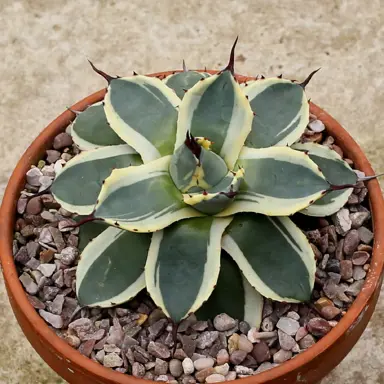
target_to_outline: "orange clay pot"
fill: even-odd
[[[147,384],[147,381],[113,371],[83,356],[55,334],[30,304],[19,280],[12,253],[12,244],[17,201],[24,185],[26,172],[44,156],[45,150],[50,148],[55,136],[66,129],[75,116],[71,111],[67,110],[51,123],[30,146],[20,160],[9,181],[4,197],[0,214],[0,253],[5,283],[14,313],[26,337],[47,364],[69,383],[88,384]],[[378,299],[383,278],[384,236],[384,203],[379,184],[376,180],[368,181],[369,196],[372,212],[374,231],[374,243],[371,267],[362,290],[349,310],[336,327],[332,331],[303,353],[273,369],[241,380],[241,384],[270,384],[315,383],[327,375],[349,352],[361,336],[371,317]],[[328,133],[333,136],[348,158],[352,159],[357,168],[369,176],[374,174],[370,164],[362,151],[356,143],[337,121],[317,106],[311,102],[311,112],[324,122]],[[75,110],[82,111],[89,105],[102,100],[105,94],[105,89],[91,95],[71,107]],[[164,77],[174,72],[162,72],[150,75]],[[239,83],[253,79],[237,75]]]

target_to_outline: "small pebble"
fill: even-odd
[[[219,336],[219,332],[215,331],[205,331],[199,335],[196,341],[197,348],[204,349],[208,347],[211,347],[214,342],[216,341]]]
[[[123,361],[122,359],[118,354],[114,353],[109,353],[111,354],[106,354],[103,361],[103,366],[111,368],[120,367],[123,365]]]
[[[345,293],[350,295],[353,296],[357,296],[360,292],[365,282],[364,280],[358,280],[351,284],[345,291]]]
[[[332,305],[322,308],[321,313],[321,314],[325,319],[330,320],[334,319],[337,316],[341,313],[341,310],[338,308]]]
[[[56,269],[56,265],[54,264],[40,264],[38,268],[37,268],[43,275],[47,277],[51,277],[55,271]]]
[[[226,380],[227,381],[231,381],[236,379],[237,375],[235,371],[231,371],[225,376]]]
[[[325,130],[325,128],[324,123],[320,120],[312,120],[308,125],[309,128],[314,132],[321,132]]]
[[[355,266],[353,270],[353,279],[356,280],[361,280],[365,278],[366,276],[366,272],[362,266]]]
[[[56,150],[71,146],[73,143],[72,137],[67,133],[64,132],[59,134],[54,138],[53,144],[53,148]]]
[[[368,252],[364,251],[358,251],[354,252],[351,259],[353,264],[359,266],[366,264],[370,257],[370,255]]]
[[[253,344],[249,341],[245,335],[241,335],[239,339],[238,340],[238,349],[241,350],[246,351],[244,352],[250,353],[253,349]]]
[[[218,365],[214,367],[216,373],[220,374],[224,376],[226,376],[228,374],[229,370],[229,365],[226,363],[222,365]]]
[[[218,365],[222,365],[229,362],[229,354],[227,350],[225,349],[220,349],[216,357],[217,363]]]
[[[154,356],[163,359],[168,359],[170,356],[170,352],[169,348],[164,345],[160,343],[151,341],[148,345],[148,352]]]
[[[223,313],[216,316],[213,321],[214,327],[219,331],[227,331],[236,326],[236,320],[224,313]]]
[[[332,219],[337,233],[343,236],[351,229],[352,223],[352,222],[349,216],[349,210],[345,208],[340,209],[334,216],[333,214]]]
[[[38,292],[38,287],[36,283],[33,280],[27,273],[23,273],[19,278],[20,281],[25,289],[29,294],[34,295]]]
[[[165,375],[168,371],[169,366],[168,362],[158,358],[156,358],[155,362],[154,371],[155,375]],[[178,361],[177,359],[176,361]]]
[[[53,314],[44,310],[39,310],[39,313],[42,318],[47,322],[57,329],[61,329],[63,326],[63,321],[61,317],[61,316]]]
[[[292,353],[291,351],[287,351],[283,349],[278,350],[273,356],[273,362],[276,363],[282,363],[292,358]]]
[[[213,367],[214,363],[214,361],[212,358],[208,357],[204,358],[201,358],[194,361],[194,366],[197,371],[199,371],[208,368]]]
[[[193,373],[194,371],[194,364],[192,360],[188,357],[186,357],[182,362],[182,367],[185,375],[189,375]]]
[[[247,355],[247,352],[240,350],[234,350],[230,355],[230,362],[235,365],[238,365],[242,363],[245,359]]]
[[[259,364],[260,364],[266,361],[270,360],[271,357],[269,348],[266,342],[262,341],[261,342],[254,344],[254,349],[253,347],[252,355]]]
[[[132,375],[135,377],[139,378],[143,378],[146,372],[144,365],[141,364],[137,362],[134,362],[132,366]]]
[[[348,232],[345,237],[344,240],[343,250],[345,255],[351,255],[356,251],[360,241],[358,230],[353,229]]]
[[[318,337],[322,337],[326,335],[331,329],[331,327],[328,322],[324,319],[318,317],[314,318],[313,318],[308,322],[307,327],[308,331],[313,335]]]
[[[214,369],[212,368],[206,368],[206,369],[196,372],[195,377],[197,380],[198,381],[201,383],[205,382],[206,378],[211,375],[215,373]]]
[[[355,212],[350,214],[350,218],[352,223],[352,226],[351,226],[353,229],[357,229],[363,225],[365,221],[369,219],[370,215],[370,213],[368,212]]]
[[[368,228],[364,227],[360,227],[357,231],[361,241],[366,244],[370,244],[373,239],[373,233]]]
[[[289,351],[290,350],[294,347],[296,343],[292,336],[289,335],[279,329],[278,332],[279,343],[282,349]]]
[[[299,328],[300,328],[300,325],[298,321],[288,317],[281,317],[278,322],[277,321],[276,327],[286,333],[287,335],[294,336]]]
[[[207,384],[213,383],[222,382],[226,381],[225,375],[224,377],[223,375],[216,373],[209,375],[205,380]]]
[[[306,349],[315,344],[316,341],[312,335],[309,334],[305,336],[299,341],[299,345],[301,349]]]
[[[352,277],[353,273],[353,268],[352,261],[350,260],[341,260],[340,265],[340,269],[341,279],[344,280],[348,280]]]

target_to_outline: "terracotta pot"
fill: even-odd
[[[108,369],[85,357],[57,336],[47,325],[31,305],[19,280],[12,254],[12,244],[17,200],[25,182],[25,174],[32,164],[36,164],[43,156],[57,134],[63,131],[74,118],[74,114],[67,110],[51,123],[37,138],[27,150],[20,160],[9,181],[4,197],[0,214],[0,253],[5,283],[13,310],[24,333],[32,345],[49,366],[70,383],[93,384],[117,383],[122,384],[144,384],[149,382]],[[384,229],[384,203],[379,184],[375,179],[368,183],[369,194],[374,226],[374,247],[370,271],[361,292],[347,313],[333,330],[313,346],[293,359],[273,369],[249,378],[243,379],[240,383],[247,384],[316,383],[340,363],[358,340],[371,317],[378,299],[383,277]],[[374,174],[370,164],[357,144],[338,122],[315,104],[311,104],[311,111],[325,123],[328,133],[335,137],[338,144],[359,169],[369,175]],[[73,110],[84,110],[87,106],[103,99],[106,90],[102,90],[93,94],[72,106]],[[161,72],[150,76],[166,76],[172,72]],[[238,81],[243,81],[253,79],[239,76]]]

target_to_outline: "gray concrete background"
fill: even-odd
[[[0,199],[15,163],[29,144],[45,126],[69,105],[104,86],[104,82],[92,72],[86,61],[87,56],[108,73],[126,75],[133,70],[144,73],[180,68],[183,58],[191,68],[201,67],[220,68],[226,63],[230,47],[236,35],[240,36],[237,53],[236,69],[238,73],[253,75],[260,73],[269,76],[282,73],[289,78],[303,79],[312,69],[323,68],[307,89],[312,100],[326,109],[344,125],[364,149],[377,171],[384,171],[384,142],[382,110],[384,105],[384,2],[380,0],[318,0],[260,0],[216,1],[132,0],[128,1],[110,0],[0,0],[0,88],[3,94],[0,103]],[[11,311],[2,281],[0,279],[0,383],[54,384],[63,382],[37,355],[23,336]],[[382,296],[375,314],[364,335],[347,358],[324,380],[323,384],[364,383],[369,384],[384,384],[384,300]]]

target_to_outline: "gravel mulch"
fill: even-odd
[[[145,292],[124,306],[110,309],[80,308],[75,293],[75,276],[79,253],[79,228],[68,231],[68,222],[72,220],[71,215],[56,202],[49,191],[56,172],[80,151],[73,145],[70,134],[62,133],[55,138],[52,149],[46,151],[46,157],[27,172],[27,182],[18,202],[13,247],[14,257],[20,274],[19,278],[32,305],[52,329],[69,344],[86,356],[109,368],[141,378],[178,384],[212,383],[250,376],[274,367],[294,357],[314,344],[335,326],[348,309],[360,291],[370,267],[373,235],[371,228],[371,215],[367,201],[367,189],[362,182],[354,191],[345,207],[331,217],[317,219],[297,214],[293,219],[306,234],[311,244],[317,261],[316,280],[311,302],[304,304],[291,304],[275,302],[265,299],[261,329],[251,328],[247,323],[223,314],[206,321],[198,321],[193,314],[178,324],[176,346],[173,334],[174,326],[154,304]],[[327,145],[342,156],[342,151],[325,132],[323,123],[311,114],[311,121],[302,139]],[[352,160],[345,160],[353,167]]]

